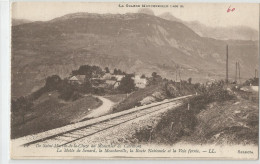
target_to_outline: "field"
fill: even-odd
[[[26,112],[25,115],[24,122],[21,114],[17,113],[12,113],[11,130],[11,138],[16,138],[31,134],[33,134],[60,127],[64,126],[76,121],[79,116],[83,116],[88,113],[88,109],[94,109],[100,106],[103,103],[99,99],[91,96],[85,96],[82,98],[73,102],[70,101],[66,102],[58,98],[59,93],[55,92],[50,92],[44,94],[38,99],[34,103],[32,109]]]

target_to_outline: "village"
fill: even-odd
[[[90,79],[93,88],[111,88],[116,89],[119,87],[122,80],[126,75],[124,72],[123,74],[121,73],[119,74],[107,72],[103,74],[102,75],[91,78]],[[70,77],[69,76],[68,80],[70,84],[75,85],[81,85],[85,84],[88,80],[87,75],[74,75]],[[147,80],[145,76],[143,75],[131,75],[131,79],[134,81],[135,87],[140,88],[145,88],[147,84]]]

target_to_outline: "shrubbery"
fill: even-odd
[[[259,84],[259,78],[252,78],[248,80],[242,85],[251,86],[249,85],[258,86]]]
[[[176,143],[182,137],[191,135],[195,128],[198,122],[196,115],[206,108],[206,106],[210,103],[218,101],[222,102],[228,100],[232,99],[235,97],[229,94],[224,88],[224,81],[220,81],[207,86],[203,85],[193,85],[194,88],[189,88],[194,90],[199,91],[199,95],[191,98],[188,100],[184,101],[183,105],[180,106],[175,109],[170,111],[166,113],[162,117],[156,126],[153,130],[152,138],[153,142],[163,143],[170,144]],[[137,131],[135,135],[139,142],[148,142],[147,135],[151,136],[150,131],[145,128],[144,129]],[[188,103],[190,107],[190,110],[188,110]]]

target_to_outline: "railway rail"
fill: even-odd
[[[17,139],[20,143],[19,145],[27,147],[40,143],[53,144],[57,144],[61,146],[68,144],[93,135],[122,124],[135,119],[139,118],[148,114],[152,114],[161,111],[170,109],[178,106],[182,104],[182,100],[186,99],[192,96],[192,95],[185,96],[176,98],[143,106],[112,114],[93,119],[78,123],[75,123],[75,125],[70,125],[60,128],[55,129],[45,132],[33,135],[31,135]]]

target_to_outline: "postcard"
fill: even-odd
[[[164,159],[257,160],[259,140],[259,96],[258,92],[259,78],[259,4],[220,3],[124,2],[12,2],[11,7],[11,116],[10,159]]]

